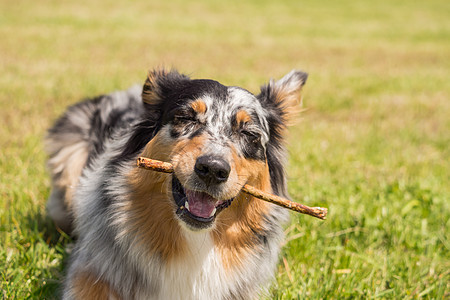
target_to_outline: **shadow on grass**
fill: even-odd
[[[34,272],[36,277],[36,283],[31,291],[31,298],[44,299],[61,299],[61,291],[64,275],[70,253],[73,247],[74,239],[55,226],[53,222],[47,214],[38,209],[29,213],[24,219],[24,224],[31,232],[34,237],[33,241],[35,245],[33,254],[44,259],[45,263],[38,264],[34,266],[37,270]]]

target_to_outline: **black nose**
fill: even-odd
[[[231,169],[229,164],[225,160],[221,158],[208,155],[198,157],[195,166],[195,171],[198,176],[208,185],[213,184],[218,184],[224,182],[228,179],[229,175]]]

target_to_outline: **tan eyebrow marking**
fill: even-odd
[[[206,105],[204,101],[200,99],[197,99],[190,104],[193,109],[197,114],[204,113],[205,113],[207,109]]]
[[[251,118],[249,114],[246,111],[242,110],[241,110],[236,113],[236,120],[237,124],[239,124],[251,122]]]

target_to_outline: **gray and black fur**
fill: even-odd
[[[83,169],[89,166],[89,164],[103,152],[105,143],[113,138],[114,133],[123,130],[129,130],[141,117],[143,110],[141,95],[142,88],[136,85],[126,91],[117,92],[88,99],[69,107],[65,113],[59,118],[48,132],[45,143],[46,149],[49,155],[48,166],[52,176],[52,191],[48,205],[48,212],[58,226],[67,232],[71,232],[72,228],[73,216],[69,207],[72,202],[73,192],[76,188]]]

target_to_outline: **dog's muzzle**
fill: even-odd
[[[223,200],[216,199],[206,192],[202,191],[197,191],[184,188],[174,173],[172,181],[172,189],[173,197],[178,208],[176,213],[180,219],[184,221],[189,227],[195,230],[204,229],[210,227],[219,213],[230,205],[234,198]],[[209,187],[218,185],[227,181],[231,170],[230,166],[224,159],[215,156],[205,155],[198,158],[194,167],[194,171],[203,184]]]

